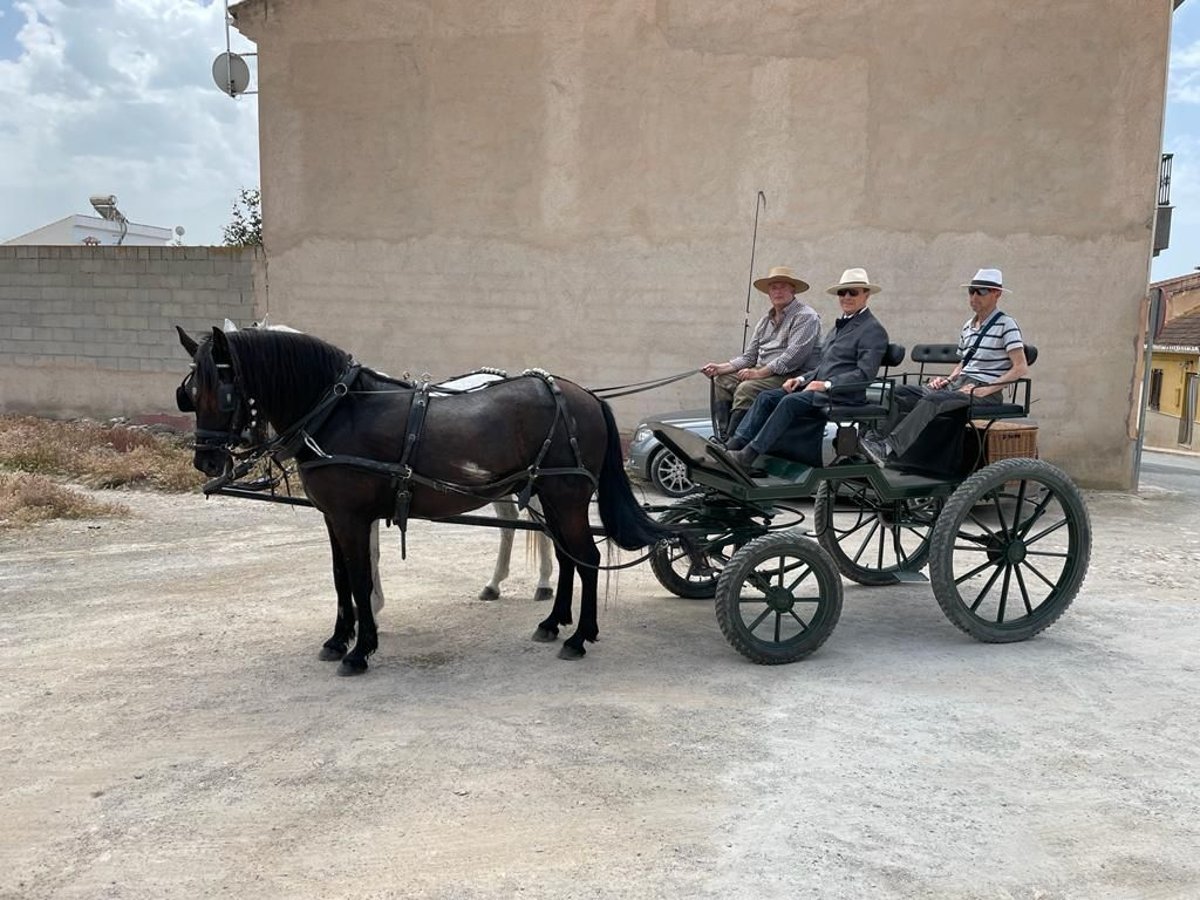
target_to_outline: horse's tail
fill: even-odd
[[[624,549],[633,550],[652,545],[664,539],[680,539],[690,551],[693,543],[680,529],[662,524],[651,517],[636,500],[622,464],[622,450],[616,424],[608,402],[600,401],[607,431],[605,455],[599,478],[598,501],[600,516],[606,535]]]

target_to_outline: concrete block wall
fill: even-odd
[[[263,257],[256,248],[160,247],[0,246],[0,412],[56,416],[149,417],[174,411],[174,386],[186,371],[187,361],[174,328],[177,323],[196,335],[229,318],[241,325],[256,319],[256,283],[264,277]]]

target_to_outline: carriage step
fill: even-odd
[[[902,583],[928,583],[929,579],[924,572],[916,571],[899,570],[893,573],[897,580]]]

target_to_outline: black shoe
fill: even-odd
[[[742,450],[747,446],[749,442],[743,438],[733,435],[726,441],[724,445],[727,451],[733,452]]]
[[[887,439],[866,435],[860,435],[858,442],[859,453],[868,460],[881,468],[885,468],[887,458],[891,453],[891,448]]]
[[[745,447],[731,452],[728,455],[744,469],[749,470],[760,454],[750,446]]]

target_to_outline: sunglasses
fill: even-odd
[[[992,289],[979,287],[971,287],[967,289],[970,296],[983,296],[992,292]]]
[[[849,297],[857,297],[866,292],[861,289],[840,289],[836,291],[838,298]]]

